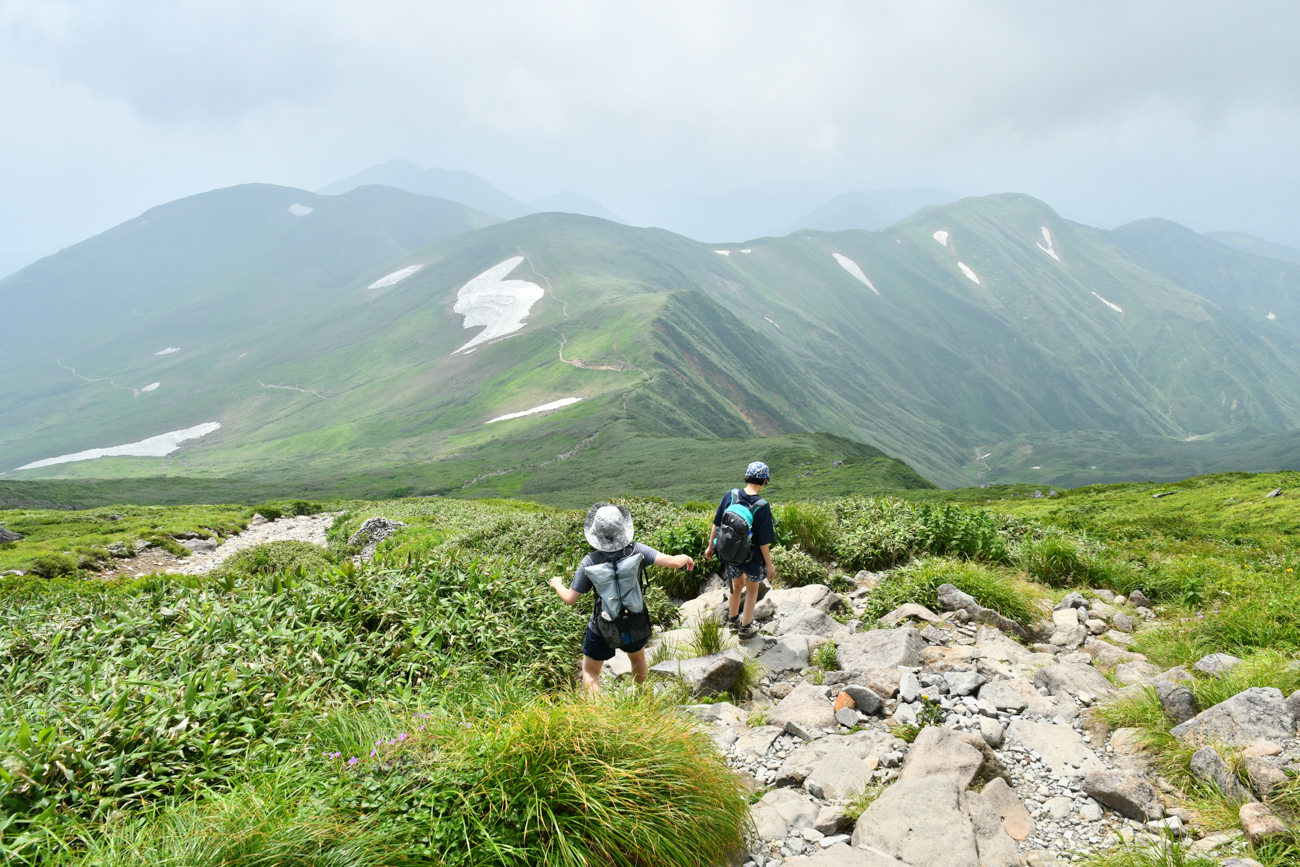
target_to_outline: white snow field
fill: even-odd
[[[179,347],[171,347],[170,346],[160,351],[155,353],[156,356],[161,356],[170,354],[181,351]]]
[[[166,433],[137,442],[113,447],[93,449],[67,455],[36,461],[16,469],[23,470],[113,456],[163,457],[177,450],[182,442],[202,437],[220,428],[221,423],[209,422],[186,429]]]
[[[731,252],[730,250],[714,250],[714,252],[724,256],[729,256]]]
[[[773,325],[773,326],[778,328],[778,330],[782,330],[779,325],[773,320],[768,317],[764,316],[764,319]]]
[[[1094,291],[1090,294],[1092,294],[1113,310],[1122,314],[1123,312],[1121,307],[1107,300]]]
[[[422,264],[415,264],[398,270],[383,277],[369,285],[366,289],[377,289],[390,287],[421,270],[425,266]]]
[[[982,285],[980,280],[973,270],[968,266],[962,262],[958,262],[958,267],[967,277],[978,285]]]
[[[518,412],[506,414],[489,420],[484,424],[490,424],[495,422],[517,418],[537,413],[545,412],[562,408],[573,404],[582,400],[582,398],[574,397],[561,399],[526,410]]]
[[[1043,225],[1041,232],[1046,243],[1046,247],[1041,243],[1036,242],[1038,247],[1058,262],[1060,262],[1060,259],[1054,248],[1052,237],[1048,228]]]
[[[1275,320],[1276,318],[1275,314],[1271,312],[1269,312],[1266,318],[1270,320]]]
[[[484,272],[467,283],[459,290],[454,312],[464,315],[463,327],[467,329],[477,326],[487,326],[481,332],[452,354],[464,352],[480,344],[503,337],[521,329],[532,305],[543,297],[545,291],[538,285],[529,281],[504,279],[524,260],[524,256],[515,256]]]
[[[296,216],[305,216],[313,212],[314,208],[297,203],[293,203],[288,209],[290,213]]]
[[[939,230],[933,233],[934,239],[944,247],[948,246],[949,233],[945,230]]]
[[[837,253],[832,253],[835,260],[849,273],[872,290],[875,294],[880,295],[878,291],[866,276],[856,262],[841,254]]]
[[[743,253],[748,254],[752,253],[752,248],[744,248],[746,249],[741,249],[739,252]]]
[[[161,383],[159,382],[154,382],[148,385],[147,385],[140,389],[141,392],[150,392],[155,390],[160,387]]]

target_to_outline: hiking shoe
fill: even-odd
[[[728,617],[725,619],[725,623],[728,630],[734,633],[738,632],[740,629],[740,616],[736,615],[735,617]]]
[[[737,633],[737,637],[741,640],[748,640],[758,635],[759,631],[756,625],[751,622],[750,624],[739,627]]]

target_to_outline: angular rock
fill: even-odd
[[[1141,735],[1139,728],[1125,727],[1116,730],[1111,736],[1109,744],[1114,752],[1121,755],[1135,755],[1142,752]]]
[[[852,727],[858,724],[859,714],[855,709],[846,707],[835,711],[834,716],[836,722],[843,726]]]
[[[1139,821],[1162,818],[1165,813],[1154,788],[1139,774],[1130,771],[1098,769],[1085,773],[1081,789],[1088,795],[1103,805],[1129,818]]]
[[[1103,675],[1090,665],[1074,663],[1059,663],[1039,670],[1034,676],[1034,686],[1045,687],[1053,696],[1077,696],[1079,692],[1086,692],[1094,698],[1110,697],[1116,693],[1115,688]]]
[[[1300,689],[1290,695],[1286,701],[1296,721],[1298,726],[1300,726]]]
[[[794,670],[802,671],[809,666],[809,650],[808,637],[801,635],[788,635],[765,645],[762,650],[755,654],[756,661],[767,671],[773,673]]]
[[[758,727],[750,728],[741,733],[734,747],[737,753],[742,756],[763,756],[769,751],[774,741],[782,732],[782,728],[774,725],[766,725]]]
[[[815,608],[808,608],[797,612],[783,619],[775,634],[780,636],[789,635],[809,635],[827,638],[831,637],[844,627],[824,612]]]
[[[953,696],[965,696],[974,694],[988,679],[977,672],[950,672],[943,675],[949,690],[949,694]]]
[[[1049,657],[1031,651],[1007,637],[1001,630],[994,627],[984,626],[977,630],[975,647],[979,649],[985,658],[1019,664],[1039,664],[1052,661]]]
[[[1055,627],[1067,627],[1080,625],[1079,609],[1071,607],[1062,608],[1053,609],[1052,620]]]
[[[805,744],[792,752],[778,768],[774,781],[775,785],[781,787],[797,787],[802,785],[821,757],[813,746]]]
[[[995,681],[984,685],[979,692],[980,701],[988,701],[999,711],[1017,713],[1026,710],[1033,712],[1042,713],[1055,709],[1056,705],[1051,699],[1041,696],[1029,681],[1019,678]]]
[[[1252,796],[1240,783],[1213,746],[1205,746],[1195,752],[1191,758],[1189,769],[1193,776],[1202,781],[1216,785],[1226,798],[1237,803],[1254,800]]]
[[[1287,783],[1288,779],[1285,773],[1266,758],[1259,756],[1244,756],[1241,761],[1242,768],[1245,772],[1251,788],[1255,795],[1261,798],[1267,798],[1277,788]]]
[[[1262,741],[1242,751],[1243,757],[1259,756],[1264,757],[1277,756],[1284,752],[1281,746],[1271,741]]]
[[[980,867],[975,831],[962,809],[962,791],[952,779],[941,775],[932,775],[918,779],[900,780],[886,789],[859,818],[852,837],[853,847],[868,846],[908,864],[930,867]]]
[[[1114,629],[1122,633],[1132,634],[1135,629],[1136,625],[1135,620],[1129,615],[1122,613],[1116,613],[1111,620],[1111,624]]]
[[[1002,724],[996,720],[985,717],[981,717],[979,721],[979,732],[981,737],[988,746],[995,749],[1002,745],[1004,738],[1004,729]]]
[[[815,797],[824,800],[848,800],[861,793],[871,782],[873,770],[853,749],[838,745],[830,749],[814,766],[804,781],[804,788]]]
[[[1082,767],[1085,772],[1101,765],[1095,754],[1082,740],[1082,736],[1070,726],[1036,722],[1016,718],[1008,727],[1008,736],[1028,749],[1039,753],[1042,763],[1058,776]]]
[[[650,671],[661,675],[680,678],[689,686],[692,696],[712,696],[724,694],[731,689],[744,666],[744,655],[735,647],[722,652],[684,660],[669,660],[650,667]]]
[[[793,722],[807,729],[831,730],[836,727],[833,706],[826,696],[823,688],[807,683],[799,683],[788,696],[780,701],[768,715],[768,724],[774,726],[785,726],[787,722]]]
[[[1087,609],[1088,605],[1086,600],[1079,592],[1071,592],[1065,596],[1062,600],[1053,607],[1053,612],[1069,609]]]
[[[846,684],[843,688],[843,692],[850,696],[854,703],[855,708],[862,713],[872,715],[879,714],[883,709],[883,699],[868,687],[855,684]]]
[[[1066,649],[1078,647],[1087,639],[1089,633],[1085,626],[1077,623],[1070,625],[1058,625],[1052,634],[1049,640],[1052,645]]]
[[[1125,685],[1150,683],[1160,672],[1159,668],[1148,662],[1131,662],[1121,663],[1114,668],[1113,675],[1115,682]]]
[[[1005,830],[1014,840],[1023,841],[1034,833],[1036,825],[1020,798],[1004,779],[995,778],[986,785],[982,791],[983,797],[1002,819]]]
[[[375,516],[365,520],[358,529],[348,540],[348,546],[362,546],[359,556],[363,562],[369,562],[373,557],[378,544],[404,527],[405,523],[379,516]]]
[[[787,788],[779,788],[766,793],[751,810],[751,815],[754,819],[757,834],[761,840],[784,839],[787,835],[811,828],[819,812],[819,807],[805,796]]]
[[[1288,832],[1286,826],[1275,816],[1267,805],[1261,802],[1253,802],[1241,805],[1239,812],[1239,818],[1243,832],[1251,845],[1258,845],[1271,837],[1284,835]]]
[[[808,608],[816,608],[824,612],[843,611],[848,608],[840,597],[823,584],[812,584],[797,588],[774,590],[767,594],[767,600],[771,603],[774,616],[787,616]]]
[[[842,807],[834,806],[826,806],[821,808],[813,824],[813,828],[825,835],[832,835],[844,828],[850,823],[850,818]]]
[[[921,694],[922,688],[918,679],[914,674],[907,672],[900,678],[898,694],[899,701],[910,703],[917,701]]]
[[[941,618],[924,606],[914,603],[905,603],[905,604],[882,616],[879,620],[889,626],[894,627],[906,620],[916,619],[931,623],[943,622]]]
[[[982,755],[982,763],[976,777],[977,781],[987,781],[996,777],[1000,777],[1011,783],[1011,777],[1006,767],[998,757],[994,750],[979,733],[966,731],[956,731],[956,737],[963,742],[976,749]]]
[[[1088,620],[1083,624],[1091,635],[1101,635],[1108,631],[1108,627],[1105,621],[1093,618]]]
[[[1158,680],[1155,684],[1156,693],[1165,715],[1176,725],[1186,722],[1194,717],[1196,713],[1196,707],[1194,695],[1187,687],[1164,680]]]
[[[1020,867],[1021,861],[1016,843],[1006,830],[1002,819],[990,801],[977,792],[966,792],[964,798],[966,807],[976,838],[979,867]]]
[[[984,758],[980,751],[962,740],[952,730],[928,725],[921,730],[908,753],[899,777],[899,781],[914,780],[937,775],[949,778],[964,791],[976,779],[984,763]]]
[[[1127,598],[1129,604],[1135,607],[1140,607],[1151,608],[1154,604],[1141,589],[1135,589],[1129,593]]]
[[[1194,670],[1210,676],[1221,677],[1244,661],[1240,658],[1222,653],[1215,653],[1202,657],[1192,666]]]
[[[1248,689],[1202,712],[1192,719],[1171,729],[1173,735],[1191,743],[1204,743],[1213,742],[1247,747],[1261,740],[1287,739],[1294,736],[1296,724],[1294,715],[1278,688],[1257,688]]]
[[[9,530],[0,525],[0,544],[14,543],[22,540],[25,536],[17,532]]]
[[[839,641],[837,648],[841,669],[888,669],[900,667],[912,667],[918,665],[920,652],[927,646],[918,631],[909,626],[895,629],[880,629],[851,635]]]

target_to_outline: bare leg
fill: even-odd
[[[635,681],[638,685],[643,684],[646,680],[648,676],[648,661],[644,650],[629,653],[627,654],[631,664],[631,668]]]
[[[746,626],[752,623],[758,595],[759,585],[757,582],[748,582],[744,607],[743,615],[741,619],[741,623]]]
[[[582,679],[584,687],[594,693],[600,693],[599,679],[604,663],[602,661],[591,658],[584,655],[582,665]]]
[[[729,617],[733,619],[738,615],[740,608],[741,593],[745,586],[745,578],[743,576],[733,579],[728,600],[729,612]],[[752,616],[752,606],[747,605]]]

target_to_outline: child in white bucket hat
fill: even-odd
[[[644,649],[652,631],[644,596],[643,571],[649,565],[694,570],[694,560],[686,555],[666,555],[642,544],[633,542],[634,530],[632,516],[626,508],[607,503],[597,503],[591,507],[584,523],[584,535],[594,550],[584,557],[568,588],[557,575],[549,583],[566,604],[575,605],[587,592],[596,591],[592,615],[587,626],[583,644],[582,681],[591,691],[599,691],[599,679],[603,664],[621,649],[628,655],[635,681],[639,684],[646,680],[649,671]]]

